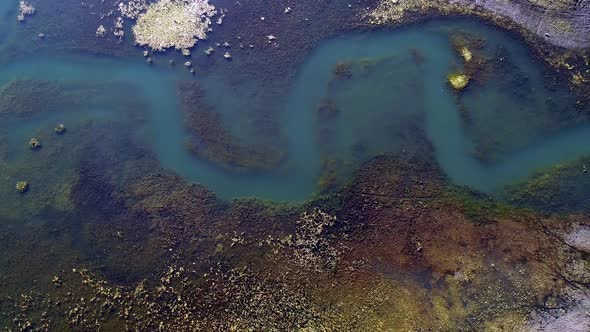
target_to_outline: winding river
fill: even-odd
[[[57,56],[49,54],[40,54],[34,57],[16,59],[0,67],[0,84],[19,78],[60,80],[73,82],[91,80],[101,82],[122,82],[137,85],[146,101],[151,143],[163,166],[176,172],[188,180],[205,185],[222,197],[227,199],[250,196],[276,200],[297,201],[307,199],[315,190],[321,164],[313,126],[316,119],[315,109],[325,95],[336,64],[343,60],[390,57],[409,53],[417,49],[424,55],[425,59],[422,81],[425,112],[425,130],[435,149],[438,162],[453,183],[465,185],[490,194],[504,185],[525,177],[538,168],[590,154],[590,125],[579,126],[542,138],[526,148],[511,154],[492,164],[484,164],[474,158],[470,151],[472,144],[463,127],[461,118],[452,92],[446,85],[446,75],[456,66],[457,56],[448,41],[446,32],[449,27],[467,28],[485,34],[497,43],[502,43],[525,68],[533,68],[524,46],[510,36],[475,21],[468,20],[457,23],[445,22],[443,28],[436,22],[390,31],[366,33],[351,33],[326,41],[311,53],[299,71],[297,80],[281,113],[283,129],[289,139],[288,160],[285,166],[275,172],[259,175],[232,174],[197,159],[184,149],[185,132],[176,88],[180,75],[166,67],[150,67],[143,63],[84,56]],[[97,114],[92,110],[87,110],[83,116],[91,118]],[[351,128],[345,135],[353,137],[358,133]],[[531,73],[531,79],[541,78],[541,73]],[[207,78],[196,77],[202,84],[207,85]],[[35,121],[38,126],[54,118]],[[30,120],[22,128],[31,128]],[[224,84],[216,84],[221,90]]]

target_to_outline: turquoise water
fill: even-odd
[[[106,59],[69,57],[41,60],[36,57],[12,63],[0,69],[0,83],[5,83],[12,79],[19,78],[56,80],[73,82],[78,81],[87,81],[89,77],[100,82],[132,83],[142,92],[142,96],[148,105],[145,110],[149,117],[147,130],[154,149],[164,167],[175,171],[189,180],[205,185],[217,192],[221,197],[230,198],[244,196],[277,197],[281,199],[292,199],[292,192],[285,192],[283,186],[277,186],[277,182],[282,178],[282,174],[259,176],[243,176],[228,173],[194,157],[184,149],[184,141],[183,116],[180,110],[176,88],[176,77],[164,69],[155,69],[147,67],[144,63],[135,64]],[[11,130],[23,133],[29,133],[32,125],[31,121],[27,121],[21,126],[15,126]],[[75,110],[76,113],[84,112],[89,119],[97,116],[95,110]],[[45,116],[38,120],[37,125],[45,125],[49,122]],[[139,124],[137,130],[146,130]]]
[[[12,14],[16,13],[18,6],[19,1],[15,0],[9,0],[5,1],[2,1],[2,3],[0,3],[0,17],[1,17],[7,21]],[[16,21],[16,16],[15,14],[13,22]]]
[[[535,169],[590,153],[590,125],[580,125],[568,130],[537,136],[525,147],[504,155],[493,163],[483,163],[474,158],[472,137],[466,134],[454,95],[446,83],[446,75],[458,67],[460,60],[449,42],[448,34],[451,29],[463,29],[483,36],[495,45],[503,45],[519,67],[535,85],[534,93],[543,96],[541,74],[523,46],[510,36],[475,21],[468,20],[455,22],[432,22],[399,30],[367,33],[351,33],[326,41],[311,53],[301,68],[283,107],[277,110],[282,130],[288,141],[287,161],[275,171],[256,175],[231,173],[195,157],[183,148],[186,136],[176,88],[179,80],[187,79],[186,72],[165,67],[149,66],[141,61],[128,61],[85,56],[56,56],[50,53],[38,54],[34,57],[14,59],[0,67],[0,84],[19,78],[59,80],[73,82],[94,81],[133,84],[139,91],[138,97],[144,102],[147,121],[132,129],[144,134],[164,168],[172,170],[188,180],[202,184],[226,199],[247,196],[292,201],[305,200],[315,191],[322,160],[326,155],[337,156],[353,169],[363,161],[379,153],[420,153],[423,144],[412,135],[424,132],[433,145],[438,162],[453,183],[467,185],[477,190],[491,193],[508,183],[527,176]],[[244,108],[246,97],[238,94],[223,82],[197,76],[196,80],[207,89],[209,97],[219,101],[217,108],[228,119],[238,106]],[[341,61],[357,62],[363,59],[387,59],[376,64],[372,74],[336,86],[331,84],[334,66]],[[14,145],[37,127],[45,126],[67,116],[66,112],[35,119],[15,120],[9,133],[9,144]],[[317,107],[326,98],[334,99],[341,112],[333,123],[318,122]],[[117,118],[107,109],[72,110],[78,118]],[[362,145],[365,156],[356,160],[351,151]],[[323,125],[332,141],[326,142],[318,132]],[[417,52],[424,57],[423,63],[414,63],[410,57]],[[10,7],[1,2],[0,15],[10,12]],[[471,111],[478,112],[478,102],[471,102]],[[231,127],[240,129],[241,123],[233,123]],[[256,83],[249,83],[253,92],[257,87]],[[13,181],[7,181],[6,185],[13,186]],[[487,89],[497,94],[497,89]]]
[[[16,9],[15,4],[19,2],[17,1],[2,1],[0,4],[0,17],[2,17],[2,22],[7,25],[7,23],[10,19],[10,15],[15,12]],[[14,17],[14,20],[16,20],[16,17]]]
[[[8,0],[0,2],[0,50],[8,43],[8,39],[11,34],[10,33],[16,24],[16,4],[19,2],[17,1]]]
[[[508,155],[494,164],[484,164],[471,156],[472,143],[465,133],[453,94],[446,85],[446,76],[456,68],[457,57],[443,32],[448,28],[458,27],[474,33],[478,33],[507,48],[518,64],[536,83],[538,98],[546,98],[544,91],[539,88],[542,84],[540,71],[535,67],[524,47],[510,37],[488,27],[464,22],[457,24],[445,23],[441,26],[434,22],[424,26],[405,29],[401,31],[349,35],[332,40],[326,43],[312,55],[302,71],[299,82],[293,94],[296,100],[303,101],[293,109],[287,122],[292,124],[291,132],[309,133],[309,124],[314,122],[308,113],[296,113],[294,109],[312,109],[324,95],[330,74],[330,70],[338,61],[365,58],[403,57],[414,50],[419,50],[425,58],[424,68],[418,73],[424,95],[417,93],[408,96],[406,90],[397,88],[383,93],[382,99],[398,99],[405,105],[410,103],[409,99],[416,99],[414,111],[419,112],[422,107],[426,115],[425,120],[426,132],[435,148],[436,158],[453,183],[469,186],[477,190],[492,193],[506,184],[529,175],[532,170],[544,167],[590,153],[590,147],[587,143],[590,138],[590,125],[581,125],[550,135],[542,135],[533,144]],[[297,142],[294,149],[302,158],[312,150],[313,143],[309,135],[299,135],[291,139]],[[343,135],[360,136],[364,133],[358,129],[358,119],[348,123]],[[366,118],[379,109],[357,106],[355,111]],[[373,82],[372,91],[385,84],[394,85],[399,82]],[[397,78],[411,82],[417,78],[405,75]],[[373,126],[364,128],[365,132],[373,130],[380,122],[373,122]],[[364,103],[369,104],[374,101],[367,92],[368,99]],[[514,112],[524,111],[514,104]],[[536,117],[545,116],[540,109]],[[344,101],[344,107],[349,106],[351,101]],[[559,102],[574,102],[570,98]],[[481,104],[482,109],[489,104]],[[529,125],[523,121],[522,126]]]

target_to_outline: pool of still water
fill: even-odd
[[[176,88],[180,75],[168,68],[148,66],[144,63],[85,56],[56,56],[48,53],[29,58],[12,59],[0,67],[0,84],[20,78],[72,81],[121,82],[132,84],[138,88],[146,104],[147,128],[135,128],[149,133],[148,144],[152,146],[163,167],[174,171],[190,181],[205,185],[224,199],[248,196],[285,201],[299,201],[309,198],[315,190],[321,164],[322,152],[319,147],[317,131],[317,105],[329,95],[334,66],[339,62],[363,59],[404,58],[416,51],[423,55],[424,62],[414,70],[407,61],[387,61],[378,70],[389,74],[378,76],[378,80],[359,80],[351,89],[338,92],[343,113],[336,126],[335,153],[346,159],[350,146],[361,137],[370,152],[403,152],[407,148],[396,143],[396,130],[403,130],[408,114],[416,113],[423,121],[420,125],[433,145],[438,162],[453,183],[465,185],[491,194],[501,186],[529,175],[533,170],[584,155],[590,154],[590,126],[582,125],[537,139],[527,147],[506,155],[493,163],[482,163],[472,156],[472,140],[465,132],[453,93],[446,83],[446,75],[456,68],[459,58],[449,42],[448,34],[451,29],[460,29],[482,36],[492,45],[502,45],[529,79],[538,98],[544,98],[550,93],[544,87],[540,70],[523,45],[515,38],[475,20],[434,21],[397,30],[366,33],[348,33],[324,42],[312,52],[302,66],[284,107],[280,110],[281,128],[288,139],[287,162],[276,171],[258,175],[234,174],[198,159],[185,150],[184,143],[186,136]],[[11,125],[11,132],[18,133],[28,132],[36,126],[54,125],[55,115],[18,122]],[[215,95],[231,94],[222,81],[208,84],[207,77],[195,77]],[[108,110],[90,110],[76,110],[77,117],[109,116]],[[555,96],[565,103],[574,103],[564,92]],[[231,105],[220,103],[219,111],[229,115]],[[252,89],[258,88],[253,77]],[[1,184],[13,186],[12,181]],[[477,105],[470,111],[477,112]]]

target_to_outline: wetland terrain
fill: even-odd
[[[359,0],[355,1],[165,0],[15,1],[0,2],[0,331],[586,331],[590,330],[590,36],[590,4],[583,1],[511,1],[503,8],[495,1]]]

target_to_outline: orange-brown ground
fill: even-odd
[[[99,259],[92,263],[75,243],[73,230],[64,225],[38,228],[56,235],[47,243],[32,238],[12,237],[10,230],[4,230],[2,245],[24,255],[7,261],[1,274],[3,286],[2,310],[13,328],[28,324],[37,328],[69,330],[120,329],[203,330],[360,331],[423,330],[430,331],[473,330],[508,331],[527,326],[531,313],[544,314],[570,307],[589,287],[588,254],[565,240],[571,229],[590,226],[587,216],[548,216],[475,197],[447,187],[436,166],[418,160],[399,161],[391,157],[380,157],[366,165],[356,176],[354,181],[338,194],[300,206],[282,206],[251,200],[223,203],[201,186],[189,185],[166,173],[145,175],[120,188],[75,188],[81,200],[105,196],[119,205],[106,209],[118,213],[109,215],[87,206],[86,210],[105,219],[84,223],[76,236],[86,240]]]

